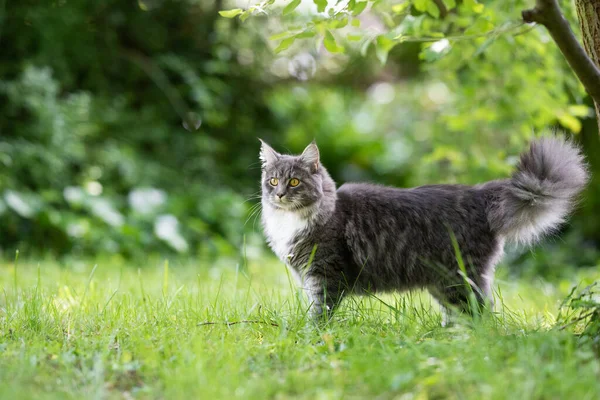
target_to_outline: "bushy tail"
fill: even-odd
[[[569,140],[557,137],[539,139],[533,142],[528,150],[521,155],[517,170],[509,180],[492,182],[486,185],[491,191],[491,199],[488,211],[488,218],[493,229],[508,240],[523,243],[533,242],[545,233],[550,232],[558,227],[573,208],[577,196],[586,185],[588,178],[587,167],[579,148]]]

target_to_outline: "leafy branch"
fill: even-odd
[[[368,29],[358,32],[347,29],[345,38],[349,42],[360,42],[360,52],[364,56],[371,46],[375,46],[375,53],[381,64],[386,62],[389,51],[397,45],[406,42],[436,42],[442,39],[449,41],[457,41],[481,38],[489,38],[482,48],[501,35],[518,30],[524,24],[523,20],[509,21],[489,30],[470,32],[468,28],[463,34],[448,34],[444,32],[431,32],[422,27],[424,18],[428,15],[434,19],[443,19],[452,11],[458,12],[458,7],[464,12],[478,15],[484,12],[484,5],[474,0],[468,0],[458,6],[455,0],[421,0],[407,1],[394,5],[388,10],[377,9],[378,1],[368,0],[347,0],[345,4],[339,1],[327,10],[327,0],[313,0],[319,13],[303,25],[291,30],[271,35],[270,40],[280,40],[273,52],[279,53],[289,48],[299,39],[319,37],[326,50],[331,53],[345,53],[345,46],[339,43],[339,35],[334,35],[335,32],[347,27],[359,28],[361,24],[360,15],[367,10],[379,14],[384,24],[389,28],[389,32],[372,31]],[[244,10],[238,9],[222,11],[221,15],[231,18],[239,17],[243,20],[254,14],[262,13],[274,3],[268,0]],[[295,0],[290,0],[282,9],[282,16],[291,15],[301,2]],[[421,14],[414,17],[411,9]],[[394,20],[401,16],[401,21]],[[522,34],[522,30],[515,33]]]

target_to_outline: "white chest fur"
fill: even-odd
[[[263,223],[265,232],[270,246],[277,256],[284,262],[288,263],[288,258],[292,253],[292,242],[294,238],[308,227],[308,220],[304,218],[297,213],[275,209],[267,206],[263,208]]]

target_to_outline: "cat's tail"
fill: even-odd
[[[577,197],[588,181],[587,167],[579,147],[569,140],[558,137],[540,138],[531,144],[529,150],[521,154],[520,160],[516,171],[509,180],[491,182],[483,187],[489,188],[488,218],[492,229],[508,240],[521,243],[531,243],[544,234],[553,231],[561,224],[572,209]]]

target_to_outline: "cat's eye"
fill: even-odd
[[[295,178],[291,178],[289,182],[289,186],[293,187],[297,187],[300,183],[300,180],[299,180]]]
[[[277,186],[279,181],[277,178],[271,178],[269,182],[271,186]]]

